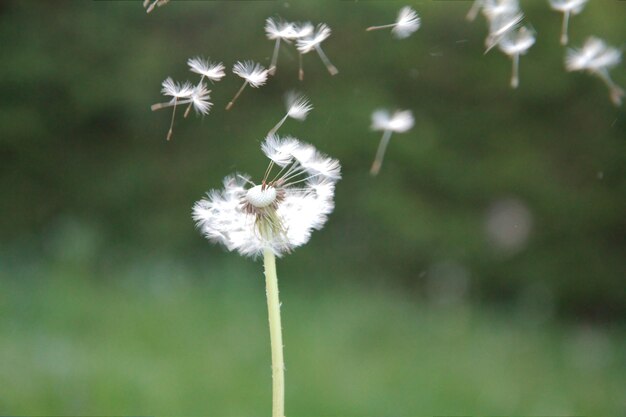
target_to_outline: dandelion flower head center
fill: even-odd
[[[256,185],[248,190],[245,197],[246,201],[250,204],[257,208],[263,208],[267,207],[271,205],[276,201],[277,195],[276,189],[272,186]]]

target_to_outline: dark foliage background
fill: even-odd
[[[611,106],[602,83],[588,76],[563,72],[564,51],[558,43],[559,17],[540,1],[523,4],[528,20],[538,31],[538,44],[521,60],[522,82],[518,92],[508,88],[510,62],[499,51],[483,55],[484,21],[469,24],[463,19],[469,2],[418,2],[424,26],[410,39],[397,42],[385,32],[364,33],[366,25],[393,19],[398,5],[393,2],[176,2],[145,16],[134,1],[60,2],[2,2],[3,64],[0,75],[2,140],[1,144],[2,242],[7,249],[29,247],[28,254],[39,257],[49,239],[76,241],[93,259],[95,272],[108,264],[156,254],[175,258],[232,256],[203,242],[189,219],[190,206],[209,188],[218,188],[222,177],[236,169],[258,176],[264,165],[258,144],[283,111],[281,95],[293,87],[309,95],[316,109],[305,123],[288,122],[283,130],[310,142],[343,161],[345,178],[338,187],[337,209],[329,225],[307,248],[290,257],[283,268],[306,263],[318,279],[336,280],[335,271],[348,272],[358,280],[383,281],[409,288],[421,288],[430,265],[441,262],[456,262],[471,272],[472,295],[505,301],[535,283],[553,295],[562,311],[613,317],[625,311],[623,281],[626,271],[626,153],[624,112]],[[263,89],[246,91],[233,112],[223,108],[240,83],[233,75],[213,87],[214,110],[207,118],[178,119],[172,143],[163,141],[169,120],[168,112],[150,113],[149,104],[159,101],[159,82],[169,75],[180,80],[195,79],[186,69],[186,58],[200,54],[231,64],[238,59],[255,59],[267,65],[273,47],[262,31],[265,16],[328,22],[335,34],[323,45],[341,72],[331,79],[315,55],[305,56],[306,81],[297,81],[297,56],[292,47],[282,49],[278,74]],[[379,137],[368,129],[370,112],[379,107],[412,109],[417,119],[415,130],[393,138],[382,176],[370,179],[366,173]],[[624,5],[617,1],[594,4],[572,20],[572,45],[580,45],[588,34],[599,35],[618,47],[624,41]],[[528,239],[511,250],[495,247],[484,230],[490,208],[501,199],[528,210],[531,224]],[[614,72],[617,82],[625,82],[622,66]]]

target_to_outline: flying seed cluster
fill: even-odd
[[[485,42],[487,52],[496,46],[512,59],[513,65],[511,80],[511,87],[516,89],[519,85],[519,58],[526,53],[534,44],[536,39],[534,30],[528,26],[520,26],[524,16],[520,8],[518,0],[475,0],[467,15],[468,20],[473,21],[481,10],[488,23],[489,32]],[[595,37],[589,37],[581,49],[567,49],[565,60],[565,70],[570,71],[584,71],[601,79],[608,86],[610,99],[616,106],[620,106],[624,95],[624,90],[614,83],[609,74],[609,70],[621,62],[622,51],[616,48],[608,46],[604,41]],[[569,40],[569,23],[570,17],[581,13],[589,0],[548,0],[549,6],[553,9],[563,14],[560,41],[562,45],[567,45]]]

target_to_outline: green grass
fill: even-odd
[[[200,276],[183,267],[126,268],[107,279],[95,279],[86,271],[51,265],[13,271],[0,278],[0,415],[153,415],[268,416],[271,410],[269,341],[261,266],[235,258],[235,267],[217,267]],[[442,307],[390,289],[350,286],[316,290],[314,283],[305,285],[280,275],[287,371],[287,415],[300,417],[341,416],[521,415],[618,415],[623,412],[626,378],[625,341],[623,329],[564,324],[516,309],[498,309],[473,306],[463,303]]]

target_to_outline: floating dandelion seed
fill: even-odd
[[[599,78],[606,84],[609,89],[610,97],[612,101],[616,106],[620,106],[625,93],[610,77],[609,70],[618,65],[621,61],[622,50],[609,46],[601,39],[594,37],[589,37],[585,42],[582,48],[578,49],[567,49],[565,64],[567,71],[585,71]]]
[[[155,7],[160,7],[168,3],[171,0],[144,0],[143,5],[143,6],[146,10],[146,13],[150,13]]]
[[[279,296],[275,262],[275,257],[288,253],[309,241],[312,231],[321,229],[334,208],[334,194],[335,184],[340,178],[340,165],[338,161],[320,153],[312,146],[301,142],[294,138],[280,138],[276,136],[268,136],[261,148],[270,161],[260,184],[253,183],[248,176],[235,174],[224,179],[224,190],[211,190],[206,197],[195,203],[192,216],[203,235],[210,241],[224,245],[230,251],[238,251],[241,255],[255,257],[263,254],[264,260],[271,346],[273,391],[273,417],[284,417],[284,365]],[[276,165],[278,173],[271,173]]]
[[[289,117],[301,121],[305,120],[308,114],[313,108],[307,97],[299,93],[290,90],[285,96],[285,102],[287,110],[286,114],[270,131],[267,135],[274,135],[276,132]]]
[[[214,63],[207,59],[204,59],[200,57],[196,57],[188,59],[187,63],[189,67],[191,72],[201,75],[201,82],[205,77],[214,82],[220,81],[225,75],[225,68],[222,62]]]
[[[483,0],[482,7],[483,13],[488,21],[489,33],[485,41],[486,53],[498,44],[501,38],[520,24],[523,18],[519,5],[518,0]]]
[[[268,39],[275,40],[275,45],[268,73],[272,75],[276,72],[276,68],[281,39],[288,43],[294,36],[294,32],[293,25],[294,24],[282,21],[278,21],[270,17],[266,19],[265,32]]]
[[[372,26],[367,28],[366,31],[370,31],[388,28],[392,28],[392,34],[398,39],[402,39],[406,38],[419,29],[421,23],[420,18],[416,11],[409,6],[405,6],[400,10],[395,23],[381,26]]]
[[[493,47],[497,46],[501,39],[503,39],[508,33],[512,31],[520,24],[523,19],[523,14],[521,13],[507,13],[495,16],[489,20],[489,33],[485,41],[485,48],[486,46],[485,54],[490,51]]]
[[[173,134],[173,127],[177,105],[188,104],[193,105],[194,109],[201,114],[208,114],[212,104],[209,100],[210,96],[205,84],[201,83],[194,87],[189,81],[182,84],[174,82],[169,76],[162,84],[162,89],[161,91],[163,95],[173,97],[170,101],[163,103],[158,103],[151,106],[151,110],[154,111],[164,108],[173,107],[172,117],[167,137],[168,142]]]
[[[303,23],[294,23],[293,26],[292,39],[296,40],[300,39],[304,39],[310,37],[314,32],[315,28],[313,24],[309,22]],[[303,82],[304,76],[302,61],[302,57],[303,53],[298,49],[299,63],[299,80]]]
[[[207,78],[211,81],[214,82],[220,81],[225,75],[224,71],[225,67],[222,63],[212,63],[209,59],[206,60],[200,57],[189,58],[187,62],[191,72],[201,75],[201,78],[198,84],[198,86],[202,85],[204,79]],[[191,102],[184,113],[185,118],[187,117],[191,109],[193,102]]]
[[[258,88],[266,83],[268,76],[268,70],[261,65],[252,61],[237,61],[233,67],[233,72],[245,80],[241,87],[226,107],[226,110],[230,110],[239,96],[248,84],[254,88]]]
[[[298,39],[297,44],[298,49],[301,54],[305,54],[315,49],[331,75],[336,75],[338,72],[337,68],[333,65],[321,48],[321,43],[331,35],[331,29],[324,23],[318,25],[314,34],[306,38]]]
[[[527,53],[528,49],[534,45],[536,39],[534,32],[526,27],[522,27],[518,30],[507,33],[500,41],[498,45],[501,50],[512,59],[512,65],[511,87],[516,89],[519,85],[519,57]]]
[[[569,23],[570,15],[575,15],[580,13],[584,8],[588,0],[549,0],[550,5],[553,9],[563,13],[561,36],[560,41],[562,45],[567,45],[568,41],[568,27]]]
[[[391,114],[386,110],[375,110],[372,115],[372,122],[371,129],[377,131],[383,131],[383,135],[380,141],[376,155],[370,171],[371,176],[375,176],[379,173],[387,146],[393,132],[403,133],[411,129],[414,124],[414,118],[412,112],[408,110],[403,111],[399,110]]]

